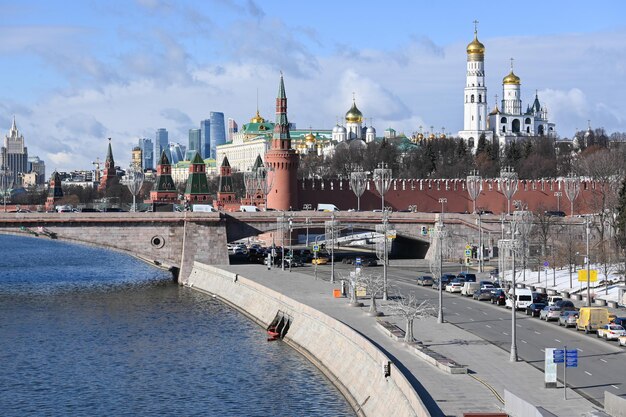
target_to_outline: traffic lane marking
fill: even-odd
[[[592,376],[592,374],[587,371],[584,371],[587,375]]]

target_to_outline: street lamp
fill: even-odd
[[[438,276],[439,287],[438,290],[438,299],[439,303],[438,308],[438,323],[444,323],[443,308],[443,286],[442,282],[443,260],[443,239],[447,236],[447,232],[444,228],[443,219],[440,217],[431,236],[434,242],[436,242],[436,246],[431,263],[431,271],[433,275]]]
[[[514,169],[510,166],[502,167],[499,180],[501,189],[504,195],[507,200],[507,214],[510,214],[510,206],[511,200],[518,189],[518,176]]]
[[[466,179],[466,184],[467,190],[471,200],[473,201],[473,213],[476,213],[476,201],[478,197],[482,191],[483,187],[483,183],[482,178],[477,170],[472,170]]]
[[[331,243],[331,275],[330,282],[333,283],[335,282],[335,278],[334,255],[334,251],[335,239],[337,231],[337,223],[335,219],[335,213],[333,212],[331,216],[331,221],[325,221],[325,239],[327,243],[330,235]]]
[[[586,235],[586,259],[587,281],[587,307],[591,307],[590,286],[590,259],[589,246],[590,224],[590,217],[585,217]]]
[[[562,192],[556,191],[558,192],[554,192],[554,195],[557,199],[557,211],[560,211],[560,199],[562,196]]]
[[[441,204],[441,216],[439,217],[443,217],[444,211],[444,204],[447,203],[447,198],[439,198],[438,202]]]
[[[143,171],[139,165],[135,164],[131,164],[127,170],[125,175],[124,184],[127,186],[133,197],[133,205],[131,211],[136,213],[137,209],[136,202],[136,197],[140,191],[142,186],[144,182],[144,175]]]
[[[7,206],[6,208],[7,203],[6,199],[9,186],[7,179],[12,173],[12,171],[7,167],[3,165],[0,169],[0,175],[2,179],[0,183],[1,188],[3,196],[3,200],[4,212],[7,212]]]
[[[293,220],[291,217],[288,219],[289,225],[289,252],[290,256],[289,265],[289,272],[291,272],[292,268],[292,264],[294,260],[294,255],[292,245],[292,234]]]
[[[575,176],[572,172],[566,177],[564,178],[565,188],[565,192],[567,197],[570,202],[570,206],[571,208],[570,212],[570,216],[574,216],[574,200],[578,197],[580,190],[580,178]]]
[[[367,179],[367,172],[362,171],[362,167],[358,167],[356,171],[350,173],[350,186],[357,198],[357,211],[360,211],[360,199],[364,192],[366,187]]]
[[[389,189],[391,183],[392,175],[392,169],[388,168],[388,164],[383,162],[378,164],[378,168],[374,169],[373,177],[375,184],[377,190],[381,196],[381,208],[384,212],[385,207],[385,203],[384,196]]]
[[[385,209],[383,211],[383,220],[382,225],[376,225],[377,232],[381,233],[383,237],[382,243],[377,244],[376,251],[377,256],[383,263],[383,292],[382,296],[385,301],[388,299],[388,277],[387,273],[388,261],[388,254],[387,239],[389,210]]]

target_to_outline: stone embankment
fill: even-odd
[[[431,416],[413,387],[397,367],[393,364],[392,360],[366,338],[352,328],[321,312],[237,274],[196,262],[189,277],[187,285],[195,289],[211,294],[242,312],[266,329],[278,314],[290,318],[290,326],[283,340],[299,351],[319,368],[342,393],[359,416],[416,416],[423,417]]]

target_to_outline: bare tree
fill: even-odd
[[[402,316],[406,321],[405,334],[404,342],[410,343],[414,341],[413,332],[413,324],[415,320],[419,320],[434,316],[435,312],[435,308],[426,300],[420,302],[413,294],[408,294],[410,295],[400,297],[398,301],[392,304],[390,307],[392,315]]]
[[[361,281],[365,287],[370,298],[370,307],[368,313],[371,316],[380,316],[384,314],[378,311],[376,305],[376,297],[382,293],[384,289],[384,281],[382,276],[377,273],[372,274],[364,274],[360,276]]]

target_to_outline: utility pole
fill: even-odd
[[[586,264],[587,276],[587,306],[589,307],[591,306],[590,289],[590,261],[589,244],[590,226],[589,221],[589,217],[586,217],[585,221],[586,229],[586,258],[587,266]]]

